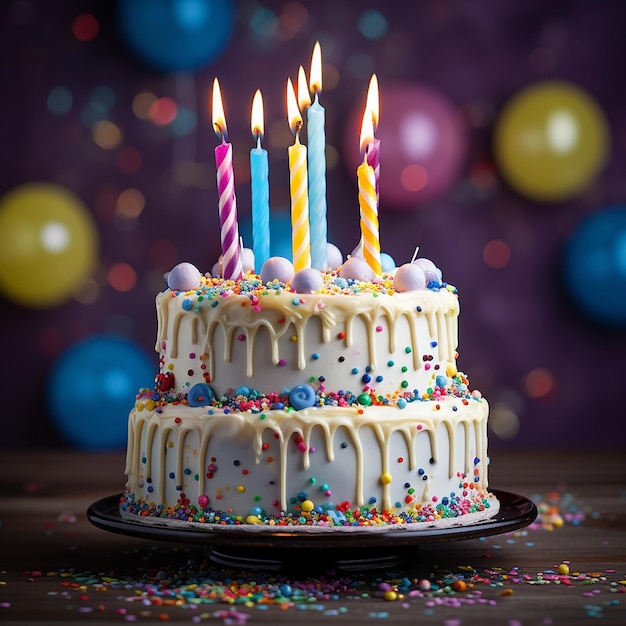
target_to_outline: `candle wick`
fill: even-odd
[[[255,134],[256,134],[257,144],[257,149],[261,149],[261,133],[257,130]]]
[[[220,125],[217,121],[213,124],[216,134],[218,134],[221,139],[223,144],[227,142],[227,132],[225,128],[222,128],[221,123]]]

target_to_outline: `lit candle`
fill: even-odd
[[[227,130],[220,89],[218,81],[215,77],[212,95],[212,122],[215,131],[222,143],[215,148],[215,156],[217,171],[217,184],[219,200],[219,214],[221,226],[222,268],[222,277],[227,280],[239,280],[242,276],[242,260],[238,227],[232,156],[232,145],[227,142]]]
[[[322,88],[322,72],[321,49],[318,41],[313,49],[310,77],[310,90],[314,95],[314,101],[307,111],[308,174],[308,185],[311,231],[311,263],[314,268],[322,270],[327,269],[327,220],[325,134],[325,109],[320,105],[318,95]]]
[[[369,165],[373,167],[375,174],[377,196],[379,196],[380,157],[380,140],[374,137],[374,133],[378,125],[379,115],[379,93],[377,75],[373,74],[369,84],[366,102],[366,115],[369,110],[371,115],[373,128],[371,140],[366,147],[367,161]]]
[[[378,202],[376,190],[376,181],[374,168],[368,163],[366,153],[363,160],[357,169],[358,196],[360,211],[361,241],[363,257],[376,276],[382,276],[380,253],[378,210]],[[362,123],[360,141],[361,151],[365,153],[365,148],[373,140],[373,124],[371,115],[366,107]]]
[[[371,137],[366,138],[367,142],[364,151],[364,155],[368,163],[374,170],[377,201],[379,201],[379,186],[380,164],[380,140],[374,137],[374,132],[378,126],[379,112],[379,97],[378,82],[375,73],[371,78],[367,93],[365,111],[364,115],[371,117],[372,123],[372,130]],[[358,248],[362,255],[363,247],[363,239],[361,238]],[[363,144],[361,144],[361,149],[363,152]]]
[[[255,270],[258,274],[263,264],[270,256],[269,201],[269,179],[268,156],[267,151],[260,146],[264,133],[263,101],[261,91],[257,90],[253,99],[251,118],[251,132],[256,141],[256,147],[252,148],[250,152],[251,186],[252,214],[253,248],[255,263]]]
[[[310,240],[308,206],[307,175],[307,148],[301,144],[299,138],[299,132],[303,122],[299,110],[292,82],[288,78],[287,87],[287,109],[289,125],[295,136],[294,145],[288,148],[288,154],[290,177],[291,214],[292,226],[292,246],[293,266],[296,271],[310,266]]]

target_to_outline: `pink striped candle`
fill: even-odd
[[[240,280],[242,276],[242,257],[238,226],[232,155],[232,144],[227,142],[227,130],[219,83],[216,77],[214,81],[212,104],[212,120],[215,132],[221,139],[221,144],[215,148],[215,156],[217,172],[218,203],[221,228],[222,270],[222,277],[227,280]]]

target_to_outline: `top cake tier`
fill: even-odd
[[[459,303],[456,290],[449,285],[401,293],[394,291],[392,278],[369,284],[342,278],[334,272],[324,272],[323,288],[311,293],[296,293],[278,281],[263,284],[257,275],[249,273],[240,282],[202,276],[200,287],[187,292],[167,290],[157,296],[158,327],[156,349],[160,356],[160,381],[175,392],[187,394],[198,384],[206,383],[217,396],[242,390],[243,395],[280,393],[302,385],[313,388],[317,394],[331,394],[341,405],[341,398],[360,396],[362,404],[394,404],[432,396],[439,388],[449,394],[456,372]]]

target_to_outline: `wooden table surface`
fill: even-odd
[[[289,572],[242,571],[218,565],[210,559],[210,548],[149,540],[105,532],[89,523],[85,511],[92,502],[122,491],[124,454],[53,451],[0,452],[0,623],[75,622],[97,621],[103,623],[148,622],[238,624],[291,624],[434,623],[455,626],[478,624],[513,626],[604,623],[626,625],[626,453],[619,451],[492,451],[491,487],[529,497],[538,505],[540,515],[532,526],[509,534],[423,545],[407,563],[394,569],[330,573],[312,570],[305,551],[294,550]]]

